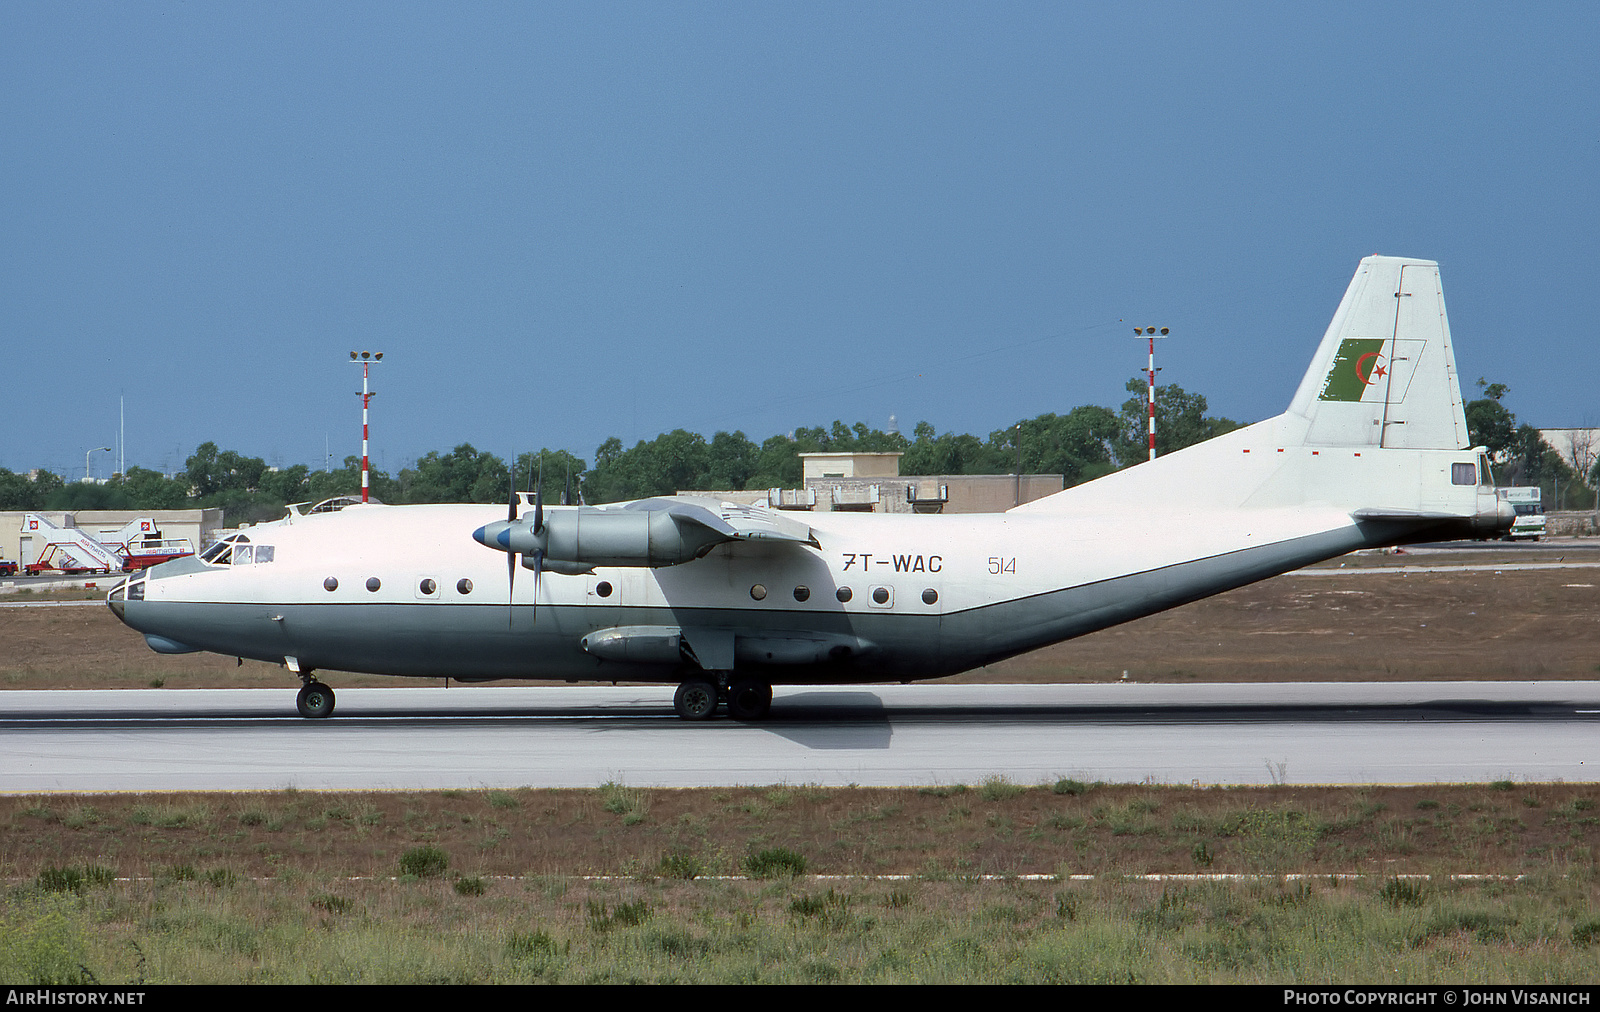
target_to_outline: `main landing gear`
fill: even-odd
[[[741,721],[757,721],[765,718],[769,714],[772,698],[771,684],[751,679],[743,679],[720,683],[709,678],[692,678],[679,685],[674,698],[674,710],[680,718],[692,721],[708,720],[716,714],[719,705],[725,701],[729,717]]]

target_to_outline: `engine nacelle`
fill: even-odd
[[[543,553],[542,568],[557,572],[586,572],[596,566],[656,568],[677,565],[700,557],[727,538],[699,524],[678,522],[667,510],[611,510],[579,507],[575,509],[551,509],[544,511],[544,527],[536,534],[532,518],[488,524],[473,533],[481,544],[524,556],[524,565],[530,566],[534,553]]]

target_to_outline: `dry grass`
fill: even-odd
[[[1286,575],[1032,653],[961,676],[960,680],[1002,682],[1116,681],[1126,669],[1131,680],[1145,682],[1360,681],[1594,679],[1600,675],[1600,580],[1592,570],[1558,570],[1318,576]]]
[[[673,877],[741,874],[753,867],[749,856],[780,848],[800,856],[808,874],[953,876],[1031,874],[1480,872],[1513,875],[1595,865],[1600,843],[1600,786],[1555,784],[1410,787],[1201,789],[1062,783],[1048,786],[879,789],[790,786],[712,790],[639,789],[613,785],[587,790],[25,796],[0,797],[0,876],[27,879],[52,866],[109,867],[124,876],[158,877],[177,867],[201,876],[222,869],[252,877],[294,874],[385,877],[401,874],[402,856],[424,845],[447,853],[450,873],[469,876],[626,875]]]
[[[1190,982],[1591,982],[1600,917],[1595,786],[1499,785],[1423,788],[1194,790],[1064,784],[1020,789],[1003,784],[929,791],[777,787],[720,791],[637,790],[612,786],[583,791],[114,796],[1,798],[0,978],[16,983],[303,982]],[[1258,873],[1245,882],[1142,881],[1122,875],[1146,871]],[[1285,871],[1362,872],[1361,879],[1281,879]],[[1023,872],[1096,874],[1094,882],[1017,879]],[[1460,871],[1520,877],[1466,882],[1449,878]],[[767,878],[712,879],[763,866]]]

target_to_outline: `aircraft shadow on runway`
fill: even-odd
[[[399,723],[418,728],[459,726],[462,730],[523,724],[533,729],[541,722],[583,722],[604,733],[672,730],[676,733],[766,732],[812,750],[888,749],[897,725],[1008,723],[1107,726],[1408,722],[1413,723],[1598,721],[1600,713],[1548,702],[1443,699],[1396,704],[1128,705],[1003,704],[987,705],[889,705],[871,688],[817,689],[778,697],[767,720],[746,724],[721,718],[699,724],[685,724],[672,715],[671,705],[643,699],[620,704],[506,707],[351,705],[329,720],[304,720],[291,713],[264,713],[260,707],[216,707],[194,712],[138,707],[60,709],[0,716],[0,730],[167,730],[247,726],[280,727],[292,733],[322,734]]]

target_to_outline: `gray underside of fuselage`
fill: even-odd
[[[352,604],[240,604],[128,601],[122,619],[132,627],[202,650],[273,662],[294,656],[301,667],[409,676],[486,680],[518,678],[679,682],[694,665],[604,661],[584,651],[579,640],[594,631],[619,626],[673,626],[685,629],[731,630],[739,636],[817,633],[858,637],[876,648],[816,665],[739,665],[740,673],[782,684],[926,679],[952,674],[1238,587],[1364,546],[1391,543],[1405,532],[1393,525],[1365,524],[945,614],[674,607],[650,608],[540,605],[535,616],[530,606],[443,604],[432,602]]]

